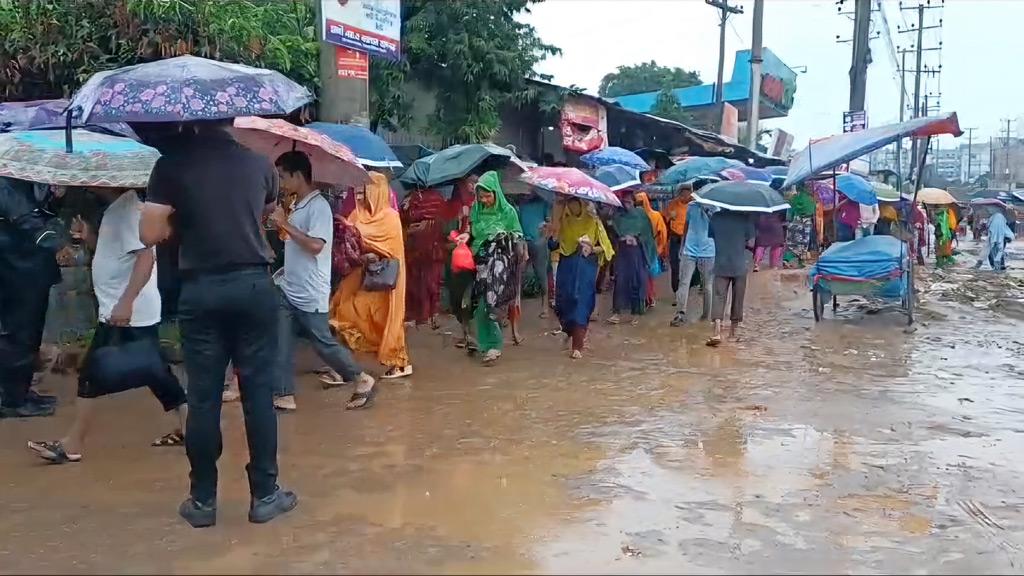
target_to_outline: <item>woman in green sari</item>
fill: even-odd
[[[632,324],[637,325],[639,316],[645,313],[648,306],[648,288],[651,271],[658,258],[655,238],[651,221],[642,207],[636,207],[632,191],[626,191],[620,194],[623,206],[614,217],[612,225],[617,238],[614,249],[616,256],[613,262],[614,278],[612,315],[607,321],[612,324],[619,324],[621,313],[629,313],[632,317]]]
[[[485,364],[491,365],[500,358],[503,347],[503,338],[501,324],[517,294],[515,267],[519,265],[515,250],[516,242],[524,236],[517,211],[505,198],[497,172],[489,171],[482,175],[476,185],[476,199],[470,211],[469,239],[477,267],[477,274],[474,286],[474,321],[478,343]]]

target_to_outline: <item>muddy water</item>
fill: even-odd
[[[1024,411],[1021,325],[998,308],[978,307],[938,288],[925,292],[919,328],[908,333],[898,312],[844,298],[837,318],[815,325],[800,273],[762,272],[752,278],[744,341],[713,350],[703,346],[707,326],[668,327],[673,310],[665,300],[639,327],[594,325],[587,359],[570,362],[551,321],[527,320],[523,347],[509,347],[499,366],[484,369],[430,330],[414,331],[410,340],[417,373],[406,382],[383,384],[376,408],[358,414],[342,410],[348,391],[320,391],[310,376],[301,382],[298,413],[280,416],[282,482],[300,493],[300,508],[291,516],[258,528],[245,522],[244,438],[239,406],[226,407],[219,524],[205,532],[188,529],[173,513],[186,491],[186,463],[182,450],[148,448],[148,441],[162,432],[156,401],[139,391],[105,401],[85,462],[61,467],[39,466],[23,447],[27,439],[52,437],[69,422],[73,409],[64,404],[56,419],[0,423],[0,572],[174,572],[630,573],[827,572],[1019,572],[1023,558]],[[983,272],[957,271],[979,286],[988,285]],[[72,382],[55,380],[49,385],[70,399]],[[526,316],[536,317],[536,302],[529,302]],[[943,278],[921,278],[927,289]]]

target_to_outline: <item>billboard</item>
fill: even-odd
[[[369,78],[369,57],[367,53],[339,46],[336,46],[336,69],[338,78],[348,78],[366,80]]]
[[[561,119],[562,140],[564,149],[580,153],[585,153],[603,148],[608,145],[607,134],[607,112],[603,105],[588,99],[567,97],[563,104]]]
[[[401,30],[401,13],[400,0],[321,0],[321,15],[322,37],[325,42],[355,50],[365,52],[373,56],[398,61],[401,56],[400,34]]]

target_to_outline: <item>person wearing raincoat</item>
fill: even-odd
[[[339,336],[352,350],[375,353],[378,361],[388,369],[381,377],[385,379],[403,378],[412,374],[412,367],[407,350],[404,325],[406,300],[406,275],[405,252],[400,215],[389,203],[389,189],[386,177],[379,173],[370,173],[370,183],[356,193],[356,206],[348,221],[358,229],[363,247],[363,267],[353,271],[341,282],[330,303],[330,321]],[[384,259],[397,261],[398,273],[393,289],[384,291],[370,291],[363,288],[367,266]],[[376,388],[367,380],[365,390],[357,386],[346,408],[353,409],[367,407],[372,403]]]
[[[983,246],[982,257],[975,263],[975,268],[980,268],[986,258],[992,269],[996,271],[1006,271],[1005,256],[1005,245],[1014,240],[1014,234],[1007,222],[1006,216],[1000,211],[996,211],[990,218],[988,224],[988,240]]]
[[[502,321],[507,317],[510,305],[514,304],[520,288],[514,284],[518,275],[516,269],[520,264],[517,255],[517,243],[524,237],[517,209],[507,201],[502,189],[498,172],[488,171],[482,175],[476,184],[476,199],[470,211],[468,240],[465,234],[456,241],[468,241],[477,267],[477,272],[473,288],[473,316],[479,350],[483,353],[483,360],[486,365],[492,365],[501,357],[503,346]]]
[[[581,359],[589,323],[596,304],[596,286],[598,270],[602,264],[614,257],[614,249],[592,204],[573,198],[563,202],[558,206],[557,223],[557,234],[549,240],[548,247],[559,254],[559,264],[556,277],[555,308],[561,327],[571,344],[571,358]]]

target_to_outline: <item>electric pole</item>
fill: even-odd
[[[751,74],[748,119],[747,125],[749,141],[748,145],[751,150],[757,151],[759,128],[759,113],[761,84],[762,46],[762,32],[764,0],[754,0],[752,44],[750,60]]]
[[[1004,169],[1007,179],[1008,190],[1012,190],[1013,179],[1010,167],[1010,129],[1011,119],[1004,119],[1006,125],[1006,129],[1004,143],[1005,165],[1005,169]]]
[[[705,0],[706,4],[712,6],[720,11],[720,25],[719,58],[715,96],[715,104],[723,102],[723,83],[725,51],[726,31],[725,27],[729,16],[733,14],[744,14],[743,9],[738,6],[730,5],[728,0]]]
[[[923,66],[923,60],[924,52],[932,50],[941,50],[941,40],[938,47],[930,48],[924,48],[924,31],[931,29],[941,29],[943,20],[939,18],[937,25],[926,26],[924,21],[926,10],[943,8],[943,5],[931,6],[931,0],[926,0],[928,4],[920,3],[915,8],[902,8],[906,10],[913,10],[917,12],[917,24],[905,29],[898,28],[899,33],[916,33],[916,44],[914,48],[916,58],[913,104],[913,117],[917,118],[922,115],[921,98],[921,85],[922,75],[926,72]],[[917,139],[912,139],[912,150],[911,155],[912,161],[911,174],[920,163],[919,154],[919,148]],[[920,179],[920,173],[915,176]]]
[[[965,130],[968,134],[967,166],[965,182],[968,183],[970,182],[972,173],[972,153],[973,133],[977,128],[967,128],[963,130]]]
[[[867,69],[871,59],[870,52],[871,0],[855,0],[855,10],[852,65],[849,72],[850,86],[849,111],[865,111]]]

